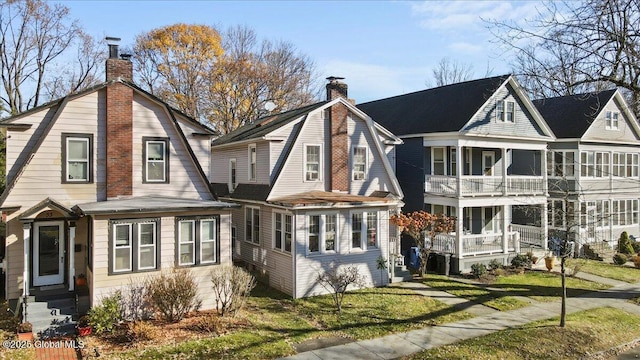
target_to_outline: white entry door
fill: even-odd
[[[495,152],[483,151],[482,153],[482,157],[483,175],[486,176],[493,176],[494,174],[495,156]]]
[[[33,286],[41,286],[58,284],[62,284],[64,280],[64,222],[38,222],[34,223],[33,260]]]

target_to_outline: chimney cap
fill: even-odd
[[[106,40],[108,45],[117,45],[121,40],[121,38],[115,37],[110,37],[108,36],[104,39]]]
[[[325,79],[328,80],[331,82],[340,81],[338,80],[342,80],[346,79],[344,77],[334,76],[330,76]]]

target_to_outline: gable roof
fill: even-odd
[[[280,113],[263,117],[256,120],[212,141],[212,146],[228,144],[239,141],[244,141],[254,139],[259,139],[273,131],[326,104],[327,100],[295,109]]]
[[[357,107],[394,134],[401,136],[405,135],[438,132],[455,132],[461,130],[464,126],[481,107],[494,93],[497,89],[509,79],[512,75],[499,76],[457,83],[374,101],[360,104]]]
[[[533,103],[549,125],[558,138],[578,138],[582,137],[602,110],[605,105],[610,101],[616,92],[616,89],[604,91],[534,100]]]
[[[121,83],[155,102],[161,106],[166,110],[190,157],[196,168],[199,175],[214,199],[217,200],[216,194],[192,149],[184,133],[178,123],[177,114],[181,115],[186,121],[200,128],[205,134],[212,135],[214,134],[211,130],[202,124],[178,110],[174,108],[154,95],[137,86],[131,82],[119,78],[114,80],[108,81],[76,93],[70,94],[61,98],[31,109],[27,111],[0,121],[0,127],[14,127],[23,125],[15,122],[30,114],[49,108],[55,111],[54,115],[46,124],[43,131],[36,140],[35,142],[27,142],[33,144],[31,147],[23,149],[12,169],[8,172],[5,190],[0,196],[0,206],[2,206],[23,170],[29,163],[38,150],[69,101],[103,89],[117,82]],[[38,135],[35,131],[32,137]]]

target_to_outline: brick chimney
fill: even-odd
[[[133,117],[132,112],[133,88],[116,81],[108,85],[106,89],[106,147],[107,151],[106,178],[106,185],[107,199],[132,195],[133,170],[132,147],[132,127]],[[106,80],[132,80],[132,65],[129,55],[118,55],[118,43],[120,39],[108,37],[107,41],[109,46],[109,57],[106,61]]]
[[[330,190],[334,191],[347,192],[349,188],[349,153],[347,127],[347,121],[348,109],[344,104],[338,103],[331,107],[329,113],[331,144],[330,150],[331,156],[331,173]],[[326,86],[328,102],[342,96],[347,101],[347,84],[340,81],[345,78],[335,77],[331,76],[326,79],[330,82]]]

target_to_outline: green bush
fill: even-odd
[[[486,275],[488,271],[487,270],[487,266],[482,263],[475,263],[471,265],[471,271],[472,275],[476,278],[480,278]]]
[[[520,255],[517,255],[512,259],[511,264],[514,267],[519,268],[530,267],[532,263],[532,261],[530,257],[526,255],[518,254]]]
[[[92,327],[96,334],[101,334],[107,332],[111,332],[122,319],[122,310],[121,306],[122,302],[122,294],[119,290],[112,294],[103,298],[101,304],[90,309],[87,315],[89,319],[89,323]]]
[[[200,302],[197,297],[197,284],[194,277],[189,270],[185,269],[174,268],[170,272],[164,271],[159,275],[148,279],[145,285],[148,299],[153,308],[157,311],[164,320],[171,322],[176,322],[181,320],[188,312],[199,308]]]
[[[634,253],[634,249],[630,239],[627,232],[623,231],[619,239],[618,244],[618,252],[624,254],[632,254]]]
[[[502,269],[503,267],[502,262],[497,259],[492,259],[489,263],[488,268],[490,269],[488,270],[494,271],[498,269]]]
[[[639,254],[640,254],[640,241],[635,240],[631,242],[632,248],[633,246],[634,253]]]
[[[628,257],[624,254],[620,253],[616,253],[613,257],[613,262],[618,265],[623,265],[628,261]]]

